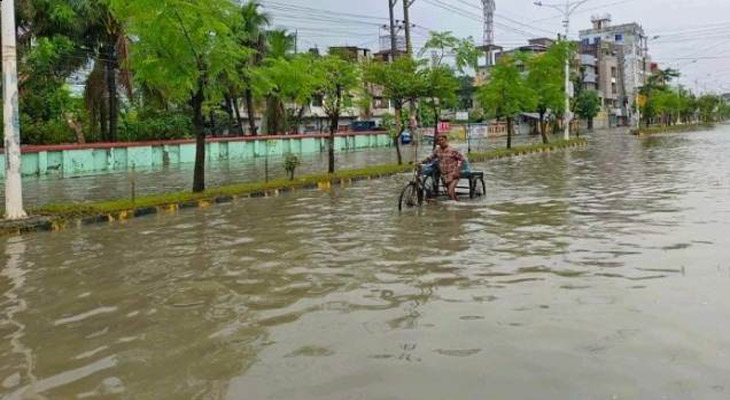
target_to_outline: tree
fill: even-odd
[[[423,96],[427,99],[427,105],[433,110],[434,116],[434,138],[439,134],[438,129],[440,119],[441,111],[446,108],[454,108],[458,103],[458,92],[460,88],[460,84],[453,71],[449,66],[440,66],[427,69],[424,72],[425,84]]]
[[[245,48],[240,46],[231,30],[236,14],[232,3],[227,0],[110,0],[112,10],[129,21],[129,30],[137,39],[132,50],[135,75],[137,80],[164,93],[166,98],[177,100],[189,99],[192,110],[191,116],[196,138],[196,153],[193,188],[194,193],[205,190],[205,157],[206,147],[203,108],[206,99],[214,103],[221,98],[225,88],[219,83],[222,76],[235,77],[238,67],[248,54]]]
[[[512,56],[506,56],[501,58],[493,69],[489,82],[479,90],[478,95],[479,101],[486,113],[499,119],[506,118],[508,131],[507,144],[509,150],[512,146],[512,138],[514,118],[523,112],[533,109],[536,105],[536,95],[528,86],[525,80],[521,75],[516,63],[516,58]]]
[[[261,71],[262,77],[261,82],[267,86],[264,90],[266,94],[279,109],[275,114],[281,116],[281,123],[276,125],[282,126],[284,132],[291,131],[290,120],[294,126],[293,132],[297,133],[305,110],[310,103],[317,90],[321,85],[316,74],[312,72],[316,62],[311,55],[299,55],[290,60],[280,58],[267,60],[267,64]]]
[[[527,84],[535,91],[537,104],[536,108],[539,115],[539,127],[543,142],[547,144],[549,142],[546,130],[546,125],[545,116],[550,110],[555,116],[565,111],[564,71],[565,49],[565,45],[561,43],[552,46],[546,53],[533,56],[527,60],[528,73],[527,80]]]
[[[697,102],[701,118],[703,123],[707,124],[711,124],[715,122],[716,114],[718,108],[721,104],[721,100],[718,96],[709,94],[701,95],[697,101]]]
[[[680,120],[685,124],[693,122],[696,116],[698,106],[697,103],[697,99],[695,95],[689,91],[681,87],[679,88],[680,104]]]
[[[659,111],[655,108],[657,107],[656,96],[658,95],[660,99],[660,106],[662,101],[661,97],[666,95],[664,92],[668,91],[668,86],[672,79],[680,77],[680,72],[671,68],[665,69],[658,69],[651,74],[647,80],[646,84],[640,89],[640,93],[646,99],[642,108],[641,106],[643,118],[647,126],[655,117]]]
[[[576,114],[581,118],[587,120],[588,130],[593,130],[593,120],[599,113],[601,106],[600,98],[597,92],[593,90],[582,90],[576,99],[575,108]]]
[[[271,62],[271,60],[290,60],[294,47],[294,36],[285,30],[273,30],[266,32],[266,57],[263,62],[266,64]],[[267,134],[273,134],[286,133],[287,127],[284,122],[286,118],[284,108],[285,107],[280,98],[270,93],[265,97],[266,109],[265,115],[266,129]]]
[[[455,37],[451,31],[438,32],[434,31],[430,33],[429,38],[419,53],[419,57],[423,57],[428,51],[433,52],[433,57],[432,61],[433,65],[440,65],[447,56],[452,55],[453,50],[459,45],[459,39]]]
[[[84,40],[89,60],[93,62],[94,66],[85,86],[85,97],[87,108],[93,127],[100,125],[103,140],[116,142],[120,107],[118,91],[119,82],[125,90],[128,97],[132,98],[132,73],[129,67],[129,57],[130,41],[125,30],[124,23],[113,15],[106,0],[74,0],[70,2],[78,12],[81,23],[81,36]]]
[[[329,132],[328,155],[329,159],[328,168],[328,173],[334,173],[335,169],[335,135],[339,126],[339,119],[342,113],[348,106],[349,92],[358,87],[359,83],[358,70],[355,65],[339,57],[333,56],[328,56],[317,60],[313,69],[317,75],[317,81],[319,84],[319,91],[323,98],[323,107],[329,119]]]
[[[250,56],[241,64],[239,72],[244,88],[244,96],[247,112],[250,134],[257,135],[256,116],[253,91],[253,77],[249,74],[254,68],[260,65],[264,57],[266,42],[265,28],[270,24],[270,19],[269,15],[260,11],[261,4],[258,1],[254,0],[247,3],[241,7],[239,22],[234,28],[234,32],[241,46],[252,49]]]
[[[395,110],[395,125],[392,131],[392,137],[397,154],[399,164],[402,164],[402,156],[400,150],[400,138],[406,126],[402,122],[401,109],[406,102],[418,100],[426,91],[426,83],[425,74],[419,70],[419,63],[408,57],[402,57],[389,64],[377,62],[365,65],[363,75],[365,81],[382,88],[383,95],[393,102]]]

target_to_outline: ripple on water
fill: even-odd
[[[490,190],[486,199],[455,204],[427,204],[421,211],[398,213],[394,202],[408,174],[327,191],[298,191],[278,197],[245,200],[218,207],[46,235],[29,235],[18,241],[5,238],[0,287],[6,301],[0,307],[9,337],[0,344],[0,365],[6,365],[0,397],[18,398],[32,379],[40,396],[51,398],[149,398],[160,399],[235,398],[318,400],[353,397],[386,398],[398,392],[402,398],[484,398],[469,388],[487,388],[508,398],[608,398],[622,388],[635,397],[662,398],[678,376],[686,383],[685,398],[718,398],[716,388],[730,375],[730,360],[716,349],[730,348],[730,328],[716,316],[730,315],[726,265],[730,220],[721,217],[730,209],[726,180],[730,165],[730,135],[707,136],[701,147],[687,134],[651,142],[615,132],[597,134],[591,148],[481,164]],[[670,363],[668,354],[682,355]]]

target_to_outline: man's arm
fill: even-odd
[[[437,151],[435,149],[432,154],[423,160],[421,163],[428,163],[433,161],[437,159],[438,157]]]

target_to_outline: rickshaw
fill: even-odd
[[[422,164],[420,168],[414,169],[414,174],[412,180],[403,188],[399,197],[398,208],[402,210],[406,208],[420,207],[424,201],[437,199],[442,197],[446,197],[446,192],[445,185],[443,185],[438,166],[438,162],[435,161],[430,163]],[[461,179],[457,188],[457,195],[461,196],[468,195],[472,199],[486,195],[486,188],[483,172],[472,170],[468,162],[463,165],[461,173]]]

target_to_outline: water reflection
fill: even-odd
[[[721,131],[669,136],[659,145],[646,146],[644,139],[608,133],[595,138],[590,148],[483,164],[490,196],[484,200],[429,204],[419,211],[397,213],[394,199],[406,176],[369,181],[325,192],[307,190],[276,198],[246,200],[205,210],[189,210],[174,216],[153,216],[110,226],[95,226],[67,232],[3,239],[5,266],[0,275],[0,287],[5,299],[0,308],[0,394],[1,398],[94,399],[328,399],[361,398],[477,399],[654,398],[723,398],[730,359],[720,350],[730,344],[725,316],[730,314],[727,295],[730,198],[729,160],[722,155],[730,142],[730,132]]]

